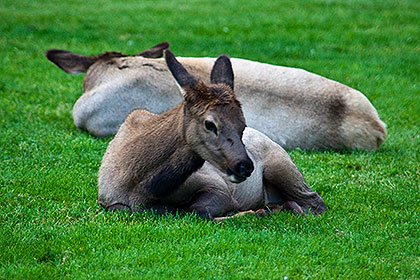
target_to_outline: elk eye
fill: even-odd
[[[209,121],[206,120],[204,123],[205,128],[210,131],[217,135],[217,128],[215,124],[213,122]]]

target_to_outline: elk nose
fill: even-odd
[[[236,169],[235,171],[240,175],[244,177],[249,177],[253,171],[254,169],[253,162],[249,159],[248,159],[240,162],[235,169]]]

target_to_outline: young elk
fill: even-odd
[[[258,131],[249,128],[245,129],[245,122],[240,105],[233,93],[233,73],[229,58],[221,55],[216,61],[211,72],[211,84],[207,85],[189,74],[186,70],[176,59],[171,52],[166,51],[166,60],[168,67],[184,93],[184,101],[173,109],[159,116],[144,110],[135,110],[127,118],[110,144],[103,159],[98,178],[99,196],[98,202],[108,210],[119,210],[142,211],[142,209],[154,209],[158,211],[183,210],[197,213],[200,217],[211,219],[225,215],[229,212],[238,212],[257,209],[268,204],[284,204],[283,208],[301,213],[310,211],[314,214],[320,214],[326,210],[323,200],[319,195],[310,190],[299,171],[283,149]],[[245,149],[241,136],[247,144]]]
[[[99,176],[99,201],[106,206],[117,203],[126,206],[131,210],[136,210],[140,207],[149,208],[159,206],[165,198],[177,189],[192,173],[196,171],[207,161],[215,166],[226,174],[232,182],[240,183],[250,176],[254,168],[242,142],[242,135],[246,125],[239,103],[233,93],[233,75],[229,58],[221,55],[215,63],[211,75],[212,84],[208,85],[190,75],[169,50],[166,53],[166,62],[171,72],[184,92],[184,102],[171,110],[144,123],[139,123],[135,118],[130,117],[125,121],[124,126],[117,134],[115,138],[110,144],[103,160]],[[206,216],[210,213],[198,212],[199,216]],[[113,197],[110,202],[109,191]],[[118,201],[113,201],[116,195]]]
[[[347,86],[301,69],[278,66],[243,59],[231,58],[235,76],[235,86],[248,126],[256,128],[287,149],[301,148],[306,149],[357,149],[376,150],[386,138],[385,124],[381,121],[375,109],[366,97],[358,91]],[[73,110],[73,116],[76,126],[98,137],[107,137],[115,134],[129,113],[136,109],[143,109],[159,114],[172,108],[183,100],[176,90],[176,86],[163,60],[158,58],[169,44],[163,43],[135,56],[129,56],[118,53],[110,53],[89,57],[65,51],[51,50],[47,52],[47,58],[69,74],[86,73],[83,85],[83,94],[75,104]],[[181,63],[195,76],[207,81],[211,68],[214,63],[215,58],[178,58]]]

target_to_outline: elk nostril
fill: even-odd
[[[242,174],[240,175],[248,177],[250,176],[254,169],[252,161],[244,161],[239,164],[239,174]]]
[[[253,162],[250,160],[248,160],[246,167],[249,174],[249,175],[253,172],[254,168]]]

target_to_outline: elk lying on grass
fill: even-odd
[[[98,177],[99,195],[98,202],[108,210],[118,210],[141,211],[145,209],[153,209],[160,212],[179,210],[197,213],[200,217],[211,219],[223,216],[230,212],[240,212],[257,209],[265,205],[276,204],[283,204],[285,208],[299,213],[308,212],[319,214],[326,210],[323,200],[317,193],[311,191],[299,171],[283,149],[258,131],[249,128],[245,129],[245,121],[240,104],[233,93],[233,74],[229,57],[221,56],[217,59],[211,72],[211,84],[206,84],[188,73],[186,69],[179,63],[170,51],[166,51],[166,60],[168,67],[184,93],[184,102],[159,116],[144,110],[135,110],[127,118],[110,144],[104,156]]]
[[[249,126],[256,128],[287,149],[301,148],[306,149],[357,149],[376,150],[386,138],[385,124],[381,121],[375,109],[365,96],[358,91],[339,83],[300,69],[277,66],[241,59],[231,58],[236,78],[237,95],[242,104],[244,114]],[[59,50],[49,50],[46,54],[47,58],[69,74],[86,73],[83,85],[83,94],[75,104],[73,110],[73,116],[76,126],[98,137],[107,137],[115,134],[129,113],[136,109],[143,109],[159,114],[179,104],[183,97],[176,93],[176,86],[163,60],[158,58],[169,44],[164,42],[136,56],[127,56],[120,53],[107,53],[94,57],[90,57]],[[181,63],[195,76],[206,82],[215,59],[211,58],[178,58]]]

